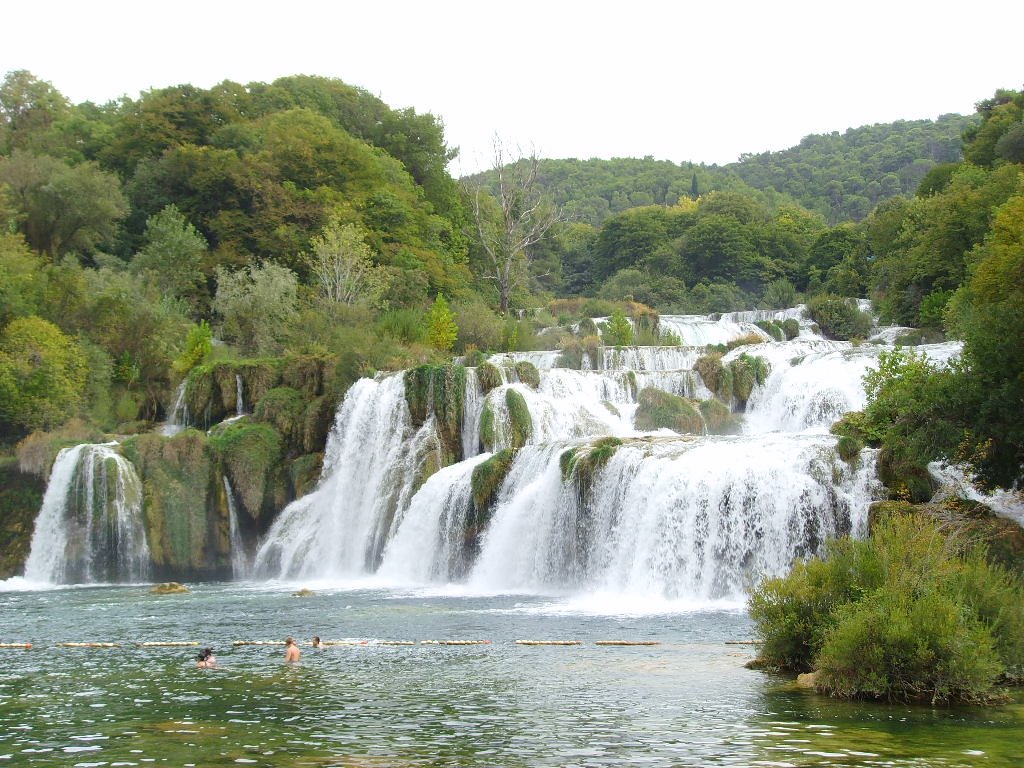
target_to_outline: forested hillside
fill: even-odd
[[[898,196],[912,196],[927,173],[938,165],[958,162],[962,157],[961,134],[977,122],[976,118],[958,115],[944,115],[935,120],[900,121],[848,129],[844,132],[807,136],[796,146],[782,151],[743,155],[738,162],[724,167],[758,190],[774,189],[791,197],[807,208],[823,215],[832,224],[847,220],[862,220],[880,202]]]

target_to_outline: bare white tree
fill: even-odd
[[[512,291],[526,271],[531,246],[541,241],[552,226],[563,219],[561,210],[545,194],[539,183],[539,159],[535,151],[527,157],[508,158],[500,139],[494,139],[493,185],[490,190],[479,184],[473,191],[473,212],[478,238],[487,258],[484,277],[495,282],[499,295],[499,310],[503,315],[507,312]]]

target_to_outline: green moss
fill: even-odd
[[[506,402],[510,423],[511,448],[520,448],[527,443],[532,434],[533,428],[532,419],[525,399],[521,393],[511,388],[506,391]]]
[[[483,445],[486,451],[492,451],[495,444],[495,419],[494,412],[489,403],[485,403],[481,413],[479,432],[480,441]]]
[[[435,417],[443,455],[442,459],[445,466],[462,459],[461,426],[465,393],[466,371],[465,367],[448,363],[444,365],[426,365],[407,370],[405,374],[405,395],[414,427],[421,427],[432,413]]]
[[[304,417],[307,404],[305,396],[299,390],[289,387],[277,387],[268,391],[257,403],[253,413],[253,419],[271,425],[281,436],[284,442],[285,454],[296,455],[301,452],[304,433]]]
[[[876,470],[879,478],[888,489],[891,498],[917,503],[929,501],[935,493],[935,483],[926,467],[898,458],[896,454],[887,447],[883,447],[879,454],[876,464]]]
[[[681,434],[702,434],[704,430],[703,419],[690,400],[653,388],[645,388],[639,393],[638,406],[634,418],[634,424],[638,430],[649,431],[664,428],[670,429]]]
[[[476,466],[473,471],[471,478],[472,500],[478,512],[488,509],[493,502],[511,467],[515,456],[515,451],[511,449],[504,449]]]
[[[289,464],[288,471],[295,498],[305,495],[314,489],[321,473],[323,462],[323,453],[318,452],[303,455],[296,458]]]
[[[336,413],[336,399],[329,395],[324,395],[308,402],[302,415],[302,450],[307,453],[313,453],[323,450]]]
[[[325,371],[329,369],[333,361],[329,356],[308,354],[290,356],[285,358],[281,367],[281,381],[283,385],[299,391],[308,400],[321,396],[325,390]]]
[[[609,413],[617,417],[621,416],[619,409],[611,402],[607,400],[602,400],[601,403]]]
[[[536,367],[531,363],[527,361],[520,361],[515,364],[514,369],[520,382],[526,384],[536,391],[540,385],[540,375]]]
[[[212,367],[207,365],[201,365],[193,368],[189,373],[186,380],[185,403],[193,423],[205,426],[223,419],[225,411],[219,395],[214,402],[214,380]]]
[[[474,348],[464,356],[462,364],[467,367],[478,367],[486,362],[486,355],[479,349]]]
[[[863,411],[847,412],[838,422],[832,425],[829,431],[839,436],[846,436],[873,447],[880,447],[883,431],[874,426]]]
[[[723,366],[721,361],[722,353],[713,352],[699,357],[694,366],[707,388],[717,396],[728,402],[731,398],[732,392],[732,377],[731,372],[728,368]]]
[[[762,320],[756,322],[755,325],[763,330],[775,341],[782,341],[785,337],[785,333],[780,325],[775,320]]]
[[[253,520],[259,520],[271,505],[265,503],[268,489],[273,483],[275,466],[282,456],[282,440],[277,431],[268,425],[257,423],[235,423],[227,426],[224,430],[210,438],[210,444],[229,478],[243,508]]]
[[[230,563],[227,544],[220,533],[227,521],[221,517],[216,498],[220,490],[206,436],[197,430],[187,430],[169,439],[155,434],[140,435],[123,442],[124,456],[135,465],[143,485],[143,508],[149,546],[153,563],[161,573],[213,574]]]
[[[790,340],[798,337],[800,332],[799,322],[794,318],[788,318],[782,322],[781,327],[787,340]]]
[[[43,479],[33,474],[21,473],[14,458],[2,458],[0,462],[0,579],[5,579],[20,573],[30,549],[35,519],[41,506],[45,485]]]
[[[580,449],[576,446],[563,452],[559,457],[559,463],[561,475],[563,482],[568,482],[573,474]]]
[[[841,459],[849,463],[855,461],[863,447],[862,443],[853,437],[845,436],[841,436],[837,441],[836,446],[836,450]]]
[[[728,406],[715,398],[698,402],[698,408],[704,421],[706,431],[710,434],[721,435],[736,434],[740,431],[741,423],[739,417],[732,413]]]
[[[500,370],[495,366],[488,362],[484,362],[477,367],[477,377],[482,393],[486,395],[487,393],[503,384],[503,380]]]

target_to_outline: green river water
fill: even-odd
[[[576,610],[568,599],[532,596],[468,596],[455,591],[405,592],[375,588],[316,588],[314,597],[293,597],[298,585],[205,584],[186,595],[154,596],[145,585],[0,592],[0,642],[32,642],[32,651],[0,649],[0,766],[612,766],[989,766],[999,768],[1024,765],[1024,707],[1021,696],[1001,709],[947,709],[840,702],[791,688],[788,680],[743,668],[753,650],[724,641],[751,637],[751,621],[740,608],[653,615],[597,615]],[[234,640],[280,639],[292,634],[306,643],[314,633],[326,639],[368,640],[367,644],[304,650],[299,664],[285,665],[281,646],[231,646]],[[139,647],[138,642],[194,640],[215,647],[220,667],[207,671],[195,668],[195,648]],[[519,646],[515,639],[582,640],[581,647]],[[655,640],[660,645],[635,647],[596,646],[599,639]],[[490,639],[489,646],[424,645],[418,640]],[[116,641],[122,648],[58,648],[57,642]],[[381,646],[379,640],[417,640],[413,646]]]

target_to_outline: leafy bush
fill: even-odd
[[[921,515],[897,515],[879,522],[866,542],[846,538],[827,542],[825,557],[796,562],[788,576],[762,581],[751,594],[750,612],[763,639],[762,660],[769,667],[795,670],[819,669],[818,686],[825,691],[842,696],[942,702],[992,700],[995,683],[1002,677],[1014,678],[1024,667],[1024,641],[1021,634],[1024,618],[1020,579],[985,561],[984,552],[954,536],[948,538],[939,524]]]
[[[800,330],[799,322],[794,318],[787,318],[781,323],[781,327],[785,335],[787,341],[799,336]]]
[[[515,364],[514,369],[520,381],[535,390],[539,388],[540,384],[540,374],[536,367],[531,363],[527,361],[520,361]]]
[[[807,305],[807,314],[819,327],[823,335],[829,338],[839,340],[849,340],[855,338],[866,338],[870,333],[873,323],[871,316],[859,309],[855,300],[828,294],[821,294],[811,299]]]
[[[638,405],[634,418],[634,425],[638,430],[647,431],[665,428],[684,434],[703,434],[704,424],[700,413],[689,400],[658,389],[648,387],[639,392]]]
[[[601,328],[601,336],[605,344],[612,346],[627,346],[633,343],[634,334],[633,327],[622,311],[617,309],[612,315],[607,323],[603,324]]]

